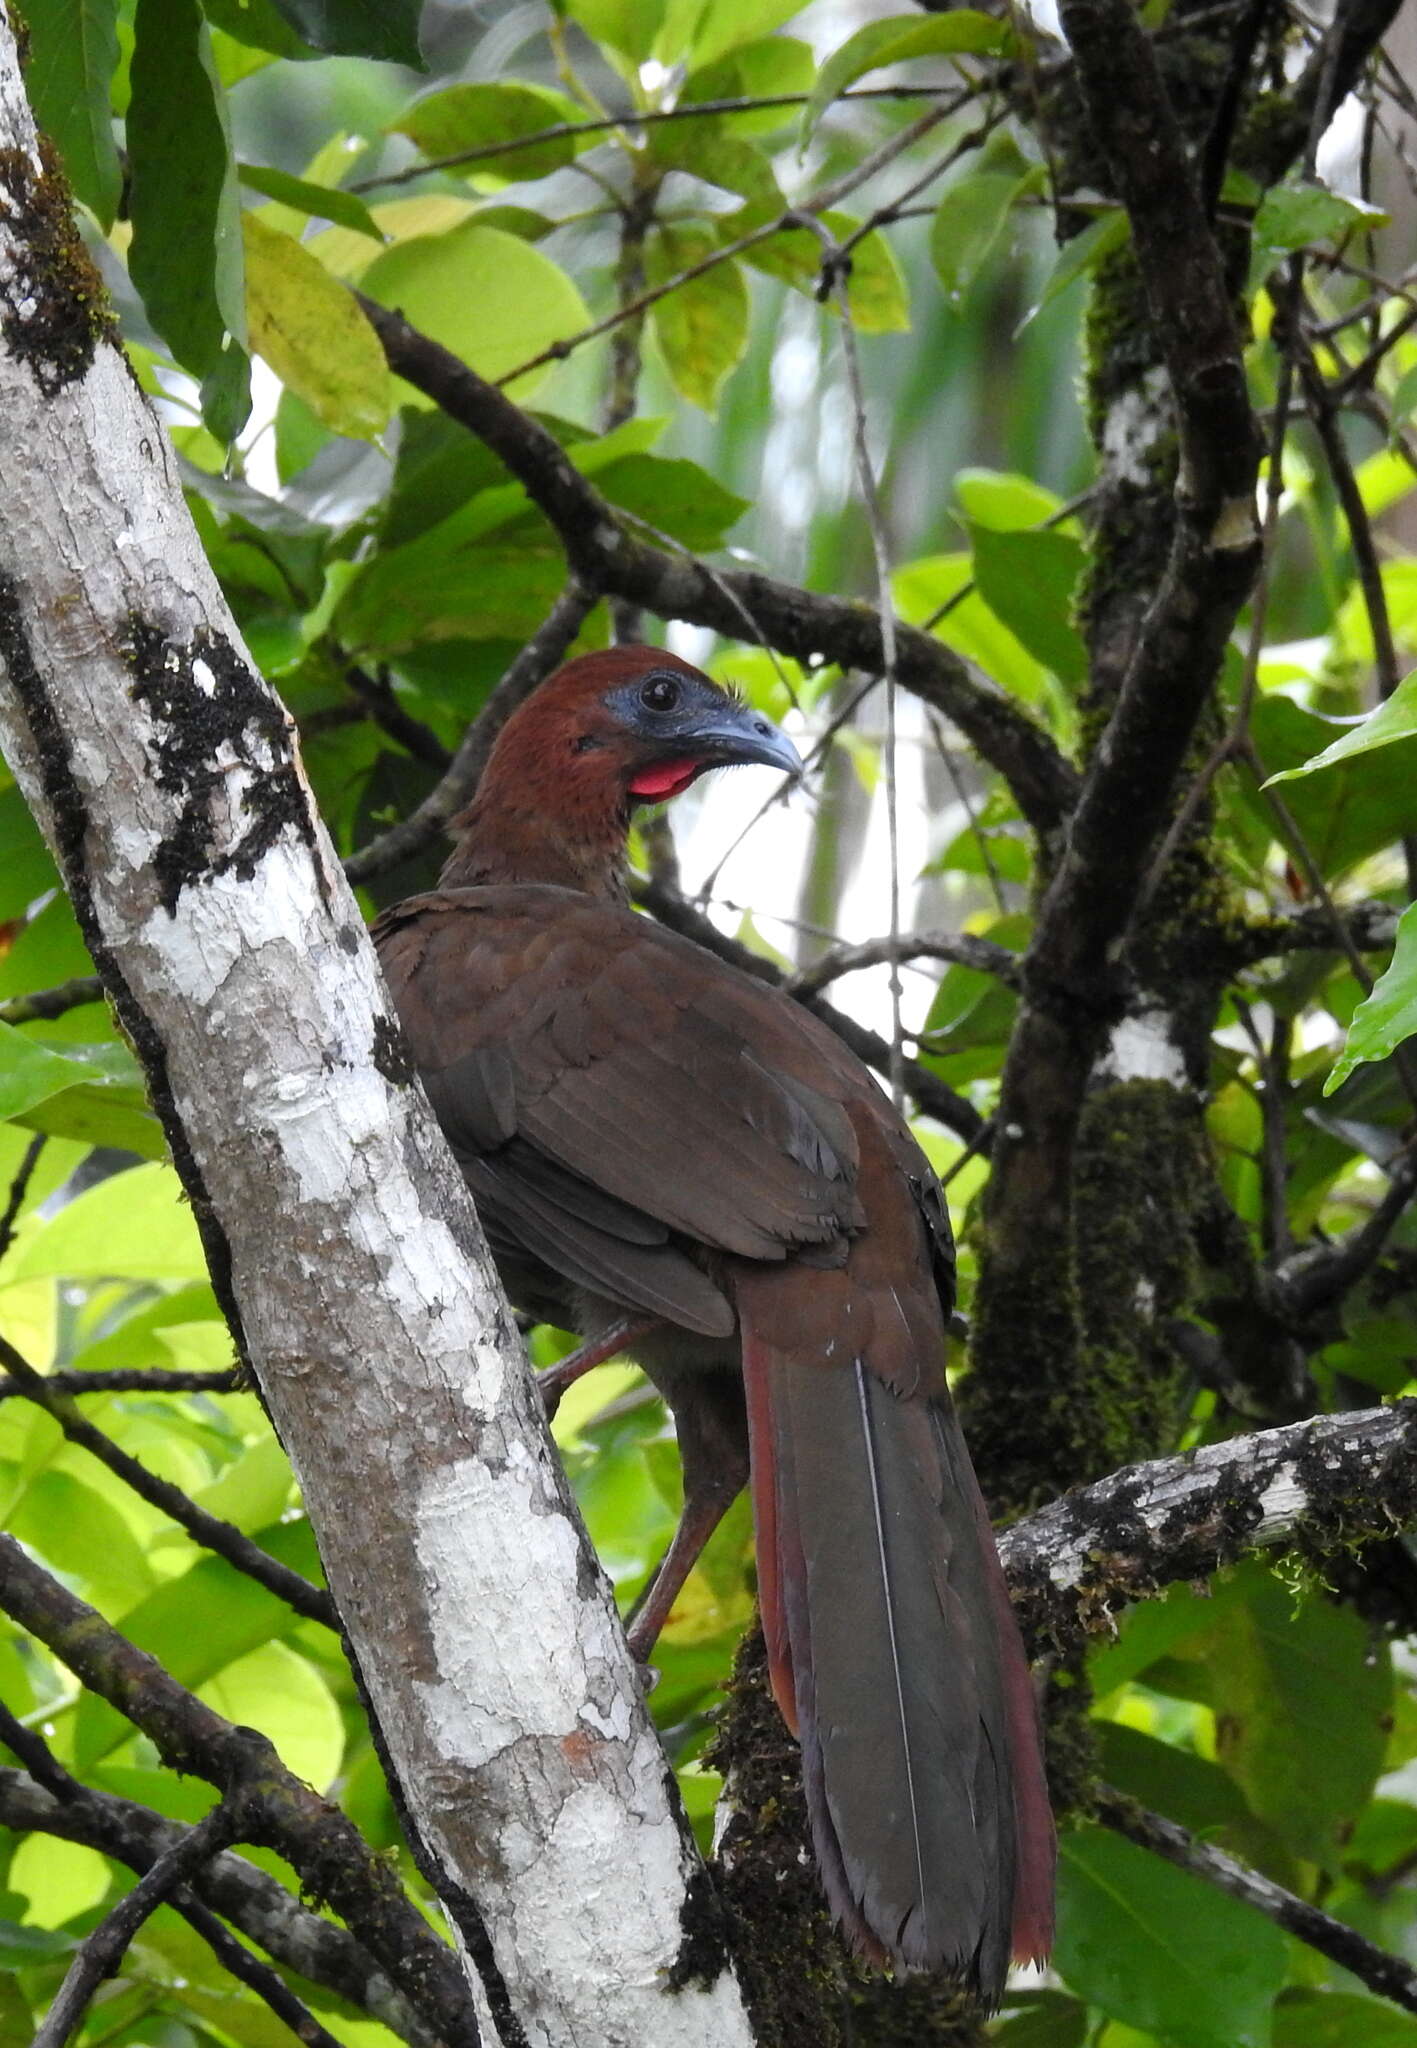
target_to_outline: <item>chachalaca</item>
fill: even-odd
[[[382,964],[431,1102],[465,1175],[512,1301],[589,1339],[582,1363],[624,1344],[672,1406],[684,1464],[685,1516],[631,1637],[645,1655],[705,1540],[751,1472],[760,1605],[775,1699],[800,1741],[815,1855],[828,1900],[847,1936],[873,1960],[951,1969],[996,2004],[1011,1958],[1042,1958],[1051,1942],[1053,1839],[1029,1677],[983,1503],[945,1383],[945,1324],[953,1302],[954,1257],[945,1201],[931,1166],[875,1081],[832,1032],[792,1000],[629,909],[623,866],[632,807],[676,795],[708,768],[742,761],[797,768],[796,749],[771,723],[669,653],[634,645],[575,659],[542,685],[503,727],[436,890],[396,905],[374,927]]]

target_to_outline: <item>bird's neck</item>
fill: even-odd
[[[532,790],[488,789],[486,778],[477,798],[456,822],[460,837],[440,876],[441,887],[469,887],[516,883],[535,883],[564,887],[621,904],[628,901],[625,840],[628,821],[623,810],[581,806],[576,814],[541,804]]]

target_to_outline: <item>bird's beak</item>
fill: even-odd
[[[775,767],[793,776],[801,774],[804,764],[796,746],[774,723],[748,705],[735,705],[694,725],[690,736],[696,753],[704,767],[741,763],[759,763]]]

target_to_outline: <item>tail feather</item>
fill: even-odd
[[[1052,1838],[1039,1773],[1031,1691],[986,1517],[946,1395],[902,1397],[857,1359],[848,1367],[787,1358],[757,1337],[745,1316],[743,1358],[751,1442],[760,1593],[774,1693],[799,1734],[816,1855],[829,1901],[849,1936],[869,1955],[914,1967],[948,1966],[997,2002],[1016,1940],[1045,1948]]]

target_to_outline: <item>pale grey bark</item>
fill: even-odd
[[[464,1186],[408,1071],[358,910],[315,812],[288,719],[252,669],[185,511],[166,437],[110,340],[83,343],[82,310],[71,305],[67,353],[47,338],[71,280],[37,259],[31,234],[41,169],[8,20],[0,9],[0,467],[7,507],[0,547],[0,741],[60,860],[96,963],[146,1067],[221,1288],[238,1309],[244,1344],[300,1478],[332,1588],[418,1832],[444,1874],[445,1897],[475,1900],[526,2039],[545,2044],[739,2044],[751,2034],[727,1964],[680,1992],[666,1989],[689,1935],[712,1958],[688,1899],[701,1870],[604,1581],[577,1517]]]

